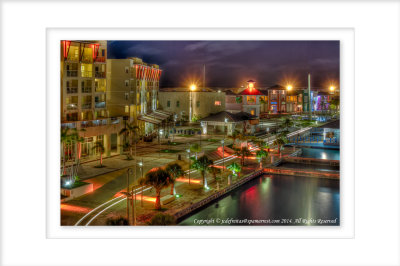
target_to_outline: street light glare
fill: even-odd
[[[192,84],[190,87],[190,88],[192,91],[196,90],[196,85]]]
[[[334,86],[330,86],[330,91],[334,91],[335,87]]]
[[[288,91],[292,90],[293,87],[290,85],[288,85],[287,88]]]

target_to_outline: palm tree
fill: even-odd
[[[209,168],[213,163],[214,162],[207,157],[208,156],[202,156],[198,159],[196,159],[192,157],[193,163],[191,167],[193,169],[200,171],[203,181],[203,187],[208,189],[206,176],[206,170],[207,172]]]
[[[159,167],[160,168],[153,169],[146,173],[144,177],[139,179],[139,184],[142,185],[146,185],[151,186],[155,189],[156,193],[156,196],[155,209],[161,209],[161,204],[160,200],[161,190],[171,185],[171,179],[169,173],[165,170]]]
[[[283,122],[283,127],[284,125],[285,131],[287,131],[288,132],[290,127],[294,126],[293,125],[293,123],[292,119],[291,119],[288,117],[286,117]]]
[[[251,156],[251,151],[246,147],[248,146],[244,146],[239,149],[235,149],[235,155],[239,156],[241,159],[241,165],[243,166],[245,163],[245,157],[249,156],[250,154]]]
[[[217,190],[219,190],[219,179],[221,179],[217,176],[220,174],[221,174],[221,169],[213,166],[212,166],[208,169],[209,173],[211,173],[214,178],[214,179],[217,184]]]
[[[240,165],[235,162],[233,162],[233,163],[227,166],[227,169],[231,171],[232,171],[233,175],[236,176],[237,176],[238,172],[239,174],[241,170],[242,169]]]
[[[286,134],[282,133],[281,133],[277,135],[273,143],[273,145],[279,146],[278,147],[278,154],[280,154],[280,150],[282,145],[286,144],[288,141],[286,137]]]
[[[133,123],[127,123],[125,120],[125,127],[120,130],[119,135],[124,135],[124,136],[129,138],[129,141],[125,141],[124,144],[127,147],[129,147],[129,154],[128,158],[131,159],[133,158],[133,154],[132,149],[134,147],[136,151],[137,134],[137,130],[140,128],[137,126],[132,122]]]
[[[184,174],[184,172],[182,168],[179,164],[175,163],[172,163],[167,165],[166,170],[169,173],[171,181],[171,195],[175,195],[176,194],[175,189],[175,181],[176,179]]]
[[[262,149],[261,148],[258,152],[257,150],[256,156],[258,159],[260,164],[260,168],[262,168],[262,162],[263,158],[267,158],[268,156],[268,152],[266,150]]]
[[[102,142],[103,141],[96,141],[94,144],[92,149],[97,151],[100,152],[100,167],[103,167],[103,163],[102,165],[103,159],[103,154],[105,150],[104,146]]]
[[[202,150],[200,145],[196,143],[195,143],[191,145],[190,146],[190,151],[196,154],[195,158],[196,157],[197,160],[198,152],[202,152],[200,151]]]

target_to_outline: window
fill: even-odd
[[[102,55],[104,58],[105,54],[105,49],[102,49]]]
[[[200,107],[200,101],[196,101],[196,106],[197,108]]]
[[[215,101],[215,106],[221,106],[221,101]]]
[[[125,93],[125,100],[128,100],[129,98],[129,93]]]
[[[129,67],[125,67],[125,73],[127,73],[128,75],[129,71]]]
[[[129,85],[129,80],[125,80],[125,86],[128,87]]]
[[[170,101],[168,99],[167,103],[167,107],[170,107]]]
[[[180,106],[180,102],[178,100],[176,103],[176,107],[179,107]]]
[[[125,113],[129,113],[129,106],[127,104],[125,107]]]

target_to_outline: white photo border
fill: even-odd
[[[399,101],[400,74],[400,3],[394,0],[342,1],[329,0],[211,1],[152,0],[146,1],[103,0],[95,1],[50,1],[0,0],[1,23],[0,50],[1,85],[0,94],[1,135],[0,222],[0,265],[219,265],[305,265],[309,266],[326,265],[366,265],[387,266],[400,265],[400,181],[399,131],[400,111]],[[353,238],[341,239],[113,239],[62,239],[48,238],[47,216],[46,137],[46,33],[47,28],[78,28],[82,27],[118,28],[123,27],[175,27],[298,28],[337,28],[354,29],[355,45],[355,183],[355,230]],[[101,17],[83,19],[83,12],[88,10],[93,16],[96,11]],[[29,150],[26,132],[29,132]],[[375,141],[379,147],[370,147]]]

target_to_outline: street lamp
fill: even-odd
[[[195,91],[196,89],[196,85],[192,84],[190,87],[190,103],[189,118],[190,121],[188,122],[192,122],[193,109],[192,102],[192,91]]]
[[[189,168],[188,172],[189,184],[190,186],[190,174],[191,170],[189,169],[191,169],[191,165],[190,152],[190,148],[185,151],[188,153],[189,163]]]
[[[333,93],[335,89],[335,87],[334,86],[330,86],[329,91],[330,89],[331,93]]]
[[[288,85],[287,88],[288,91],[291,91],[293,89],[292,85]]]
[[[130,193],[129,188],[129,178],[132,173],[133,175],[133,170],[132,168],[128,168],[127,171],[127,192],[123,192],[122,194],[126,195],[127,203],[127,215],[128,225],[129,223],[129,202],[130,198],[132,201],[133,207],[132,205],[133,213],[133,225],[137,226],[136,225],[136,213],[135,208],[136,194],[133,189],[134,185],[132,188],[132,190]],[[133,198],[134,192],[135,194],[135,198]],[[135,179],[134,180],[135,182]]]
[[[225,132],[225,126],[224,127],[224,131],[223,140],[221,141],[223,150],[222,153],[223,151],[223,161],[222,159],[223,165],[223,171],[225,171],[224,162],[224,148],[225,138],[226,132],[228,129],[228,125],[226,125],[227,126],[227,130]],[[225,124],[228,123],[228,118],[225,117],[224,120]]]
[[[138,164],[140,168],[141,177],[143,180],[143,157],[140,162]],[[142,186],[141,193],[141,207],[143,207],[143,194],[144,186]]]

